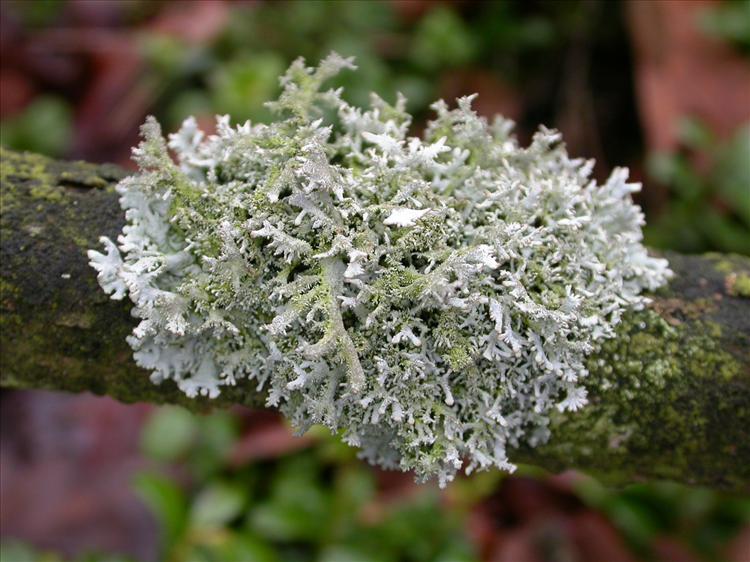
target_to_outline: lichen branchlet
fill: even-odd
[[[373,94],[369,110],[347,104],[338,90],[322,90],[323,82],[354,63],[333,53],[314,69],[297,60],[280,80],[284,92],[270,106],[279,116],[272,124],[230,126],[228,117],[218,117],[216,135],[205,136],[191,117],[166,141],[153,117],[143,125],[143,142],[133,152],[141,171],[117,185],[128,222],[116,243],[104,238],[105,252],[88,252],[103,289],[117,300],[129,296],[140,323],[129,338],[137,364],[151,371],[154,383],[172,378],[187,395],[217,396],[225,385],[254,385],[302,431],[317,423],[339,432],[372,463],[415,471],[419,478],[437,477],[443,485],[460,469],[513,468],[505,449],[545,442],[551,409],[575,410],[585,405],[585,357],[613,333],[624,311],[645,305],[641,291],[659,288],[670,275],[666,261],[650,257],[641,243],[642,212],[629,198],[640,186],[627,182],[627,170],[616,169],[603,186],[590,180],[592,162],[569,158],[557,132],[542,128],[525,148],[511,135],[512,123],[498,116],[491,124],[471,110],[472,97],[460,98],[453,110],[440,100],[422,138],[408,136],[411,120],[401,95],[393,106]]]

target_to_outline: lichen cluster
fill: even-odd
[[[333,53],[314,69],[297,60],[281,79],[283,93],[271,106],[280,117],[275,123],[231,127],[227,117],[218,118],[216,135],[206,136],[191,118],[166,143],[154,118],[143,126],[144,141],[133,152],[142,171],[117,185],[128,222],[116,244],[103,238],[107,253],[89,252],[103,289],[117,300],[129,295],[140,323],[129,339],[137,364],[151,371],[154,383],[172,378],[187,395],[218,396],[223,385],[256,385],[302,432],[316,422],[330,427],[375,463],[449,481],[465,462],[468,470],[496,467],[513,470],[505,449],[545,442],[551,409],[576,410],[585,404],[585,356],[612,335],[625,309],[641,308],[647,299],[639,294],[662,285],[670,274],[665,260],[649,257],[641,242],[642,213],[629,197],[637,188],[620,168],[600,187],[590,177],[592,162],[569,158],[557,132],[541,129],[525,149],[511,134],[512,123],[499,117],[490,124],[471,109],[471,97],[461,98],[453,110],[440,100],[422,138],[408,136],[411,122],[401,95],[394,106],[373,95],[369,110],[343,102],[340,90],[322,90],[323,82],[354,63]]]

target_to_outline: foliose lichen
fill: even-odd
[[[497,116],[491,124],[471,110],[472,97],[460,98],[454,110],[441,101],[433,105],[436,115],[421,138],[408,136],[411,120],[401,95],[394,106],[373,95],[369,110],[343,102],[340,90],[321,90],[323,82],[354,63],[333,53],[314,69],[297,60],[281,78],[283,93],[270,107],[280,116],[275,123],[230,127],[228,116],[217,118],[217,134],[206,136],[191,117],[166,143],[153,117],[142,128],[144,140],[133,152],[142,172],[122,180],[118,187],[128,223],[116,243],[104,237],[105,253],[88,252],[102,288],[115,299],[130,298],[140,323],[129,338],[137,363],[151,372],[154,383],[172,378],[188,396],[217,396],[225,385],[252,384],[267,392],[267,404],[279,407],[301,432],[318,422],[341,434],[372,463],[415,471],[420,478],[452,479],[458,469],[514,468],[505,448],[546,442],[550,412],[576,410],[586,404],[586,356],[614,333],[624,311],[645,306],[643,291],[659,288],[670,275],[666,261],[650,257],[641,243],[642,213],[629,197],[640,185],[627,182],[627,170],[617,169],[601,187],[590,178],[592,162],[569,158],[557,132],[542,128],[524,149],[511,134],[512,122]]]

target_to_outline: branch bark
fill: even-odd
[[[510,457],[551,470],[580,468],[614,483],[663,478],[745,492],[750,491],[750,258],[727,255],[686,256],[667,254],[676,277],[669,287],[659,292],[648,310],[628,313],[617,335],[589,360],[589,405],[579,412],[553,416],[549,444],[533,449],[518,449]],[[126,173],[116,166],[54,161],[43,156],[1,151],[0,260],[0,384],[7,388],[37,388],[106,394],[124,402],[174,403],[201,411],[232,405],[262,406],[264,399],[250,384],[225,389],[217,400],[188,399],[170,382],[153,386],[145,372],[134,365],[125,337],[135,325],[127,302],[110,301],[98,287],[94,272],[87,264],[86,249],[97,247],[100,235],[115,238],[125,222],[113,186]]]

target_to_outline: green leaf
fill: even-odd
[[[142,54],[151,67],[154,76],[163,77],[170,77],[179,75],[183,69],[185,62],[189,56],[189,50],[188,46],[178,39],[167,35],[155,33],[147,33],[138,37],[138,45]]]
[[[167,406],[159,409],[150,418],[144,429],[141,442],[141,446],[144,453],[151,458],[160,461],[173,461],[184,455],[190,447],[195,437],[197,429],[197,422],[195,417],[185,409],[179,407]]]
[[[655,519],[655,515],[648,510],[648,508],[635,501],[633,501],[625,497],[614,497],[606,508],[605,508],[610,519],[629,539],[638,545],[644,547],[649,544],[652,539],[659,531],[659,524]]]
[[[245,534],[231,536],[231,540],[219,549],[220,555],[220,559],[226,561],[279,562],[279,558],[272,545],[258,538]]]
[[[670,183],[677,174],[678,161],[678,157],[672,153],[664,152],[657,152],[649,155],[646,164],[649,175],[659,182],[664,183]]]
[[[454,67],[466,64],[471,61],[476,54],[477,48],[476,40],[467,27],[465,22],[453,10],[443,7],[437,7],[429,12],[420,22],[415,33],[411,56],[412,60],[419,66],[426,69],[434,70],[445,66]]]
[[[219,528],[226,525],[242,513],[246,500],[247,494],[241,487],[224,482],[216,482],[199,492],[192,506],[190,514],[190,523],[192,527],[207,528]]]
[[[678,137],[685,146],[695,149],[700,149],[704,150],[715,144],[716,140],[712,132],[704,123],[699,120],[694,118],[687,117],[680,120],[678,124]]]
[[[217,412],[208,416],[202,417],[198,433],[198,437],[191,450],[190,464],[195,477],[203,480],[208,479],[225,465],[227,456],[231,448],[238,438],[238,429],[237,418],[227,412]]]
[[[228,113],[236,120],[240,121],[252,118],[256,120],[269,117],[269,113],[263,106],[264,102],[274,97],[278,89],[278,75],[284,71],[285,62],[280,56],[274,53],[242,53],[235,58],[219,67],[210,78],[210,86],[215,109],[220,113]]]
[[[186,554],[184,558],[184,562],[219,562],[216,558],[212,556],[210,552],[208,552],[203,549],[194,548]]]
[[[717,3],[712,8],[701,13],[699,24],[705,33],[731,42],[746,52],[750,54],[750,0],[734,0]]]
[[[730,142],[719,150],[718,161],[715,170],[717,189],[722,198],[743,221],[750,228],[750,123],[741,128]]]
[[[163,533],[163,549],[168,552],[174,544],[182,537],[186,527],[188,508],[186,499],[181,489],[169,479],[153,474],[144,473],[137,476],[134,487],[138,493],[155,514],[162,527]]]
[[[181,91],[174,99],[166,109],[167,121],[171,129],[178,129],[181,124],[187,115],[202,116],[210,116],[215,112],[208,94],[203,90],[195,88]]]
[[[475,554],[471,546],[467,541],[460,540],[456,541],[452,541],[446,545],[443,551],[440,552],[434,560],[434,562],[478,562],[479,558]]]
[[[660,182],[668,185],[678,198],[693,200],[700,199],[706,195],[705,184],[685,158],[675,154],[667,153],[655,153],[648,158],[647,167],[650,175]]]
[[[260,535],[271,540],[286,541],[304,540],[315,541],[326,527],[326,522],[316,517],[303,505],[294,505],[279,503],[269,503],[257,507],[250,513],[249,524],[251,529]]]
[[[65,6],[64,0],[37,0],[33,2],[21,1],[17,0],[14,2],[2,2],[12,7],[7,11],[13,11],[15,17],[20,16],[26,26],[33,27],[46,27],[54,23],[60,17],[60,13],[64,10]]]
[[[332,497],[329,489],[318,480],[318,472],[321,467],[316,465],[316,459],[310,455],[303,455],[289,459],[276,469],[269,499],[252,510],[248,518],[249,527],[261,536],[277,540],[318,540],[327,533],[333,521],[332,512]]]
[[[711,247],[717,248],[721,251],[741,254],[746,255],[750,255],[750,232],[747,228],[733,222],[723,215],[712,209],[708,209],[703,214],[700,224],[700,228],[707,240],[711,241]]]
[[[335,487],[336,497],[339,509],[343,509],[350,515],[370,501],[375,496],[376,486],[372,472],[366,468],[356,465],[342,468],[337,475],[335,482]]]
[[[2,144],[14,149],[38,152],[51,156],[63,156],[66,152],[72,136],[72,115],[69,105],[59,97],[45,95],[37,98],[19,115],[2,123]]]
[[[384,562],[388,558],[384,558],[383,554],[376,551],[370,550],[361,547],[349,546],[333,545],[324,549],[318,559],[321,562]]]

